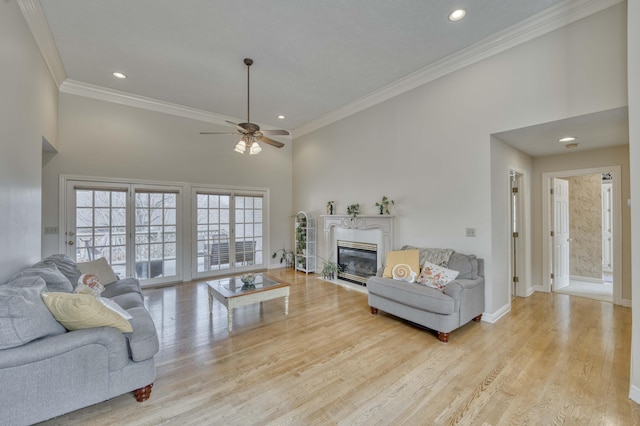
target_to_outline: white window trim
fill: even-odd
[[[60,253],[66,253],[66,236],[67,194],[66,189],[69,181],[84,181],[89,186],[119,188],[125,185],[132,185],[138,188],[149,187],[145,189],[179,189],[182,211],[177,211],[177,226],[181,228],[181,239],[179,248],[182,254],[180,264],[175,265],[177,269],[182,271],[182,282],[188,282],[194,279],[201,279],[206,277],[196,277],[194,263],[197,259],[193,252],[196,228],[194,224],[195,206],[195,191],[232,192],[237,195],[263,195],[263,263],[244,268],[238,268],[233,271],[227,271],[227,274],[233,272],[239,274],[246,271],[267,269],[270,249],[270,189],[263,187],[254,187],[195,183],[176,181],[161,181],[97,176],[75,175],[59,175],[59,182],[59,244]],[[144,286],[153,286],[153,282]]]

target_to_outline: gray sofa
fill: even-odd
[[[478,259],[472,255],[465,255],[453,252],[445,266],[449,269],[459,271],[458,277],[446,285],[442,291],[438,289],[415,283],[409,283],[379,276],[371,277],[367,280],[368,298],[371,313],[375,315],[380,310],[427,328],[437,331],[439,340],[444,343],[448,342],[450,332],[473,320],[477,322],[481,320],[484,309],[484,264],[482,259]],[[426,249],[420,249],[420,266],[424,263]],[[402,249],[408,249],[413,248],[406,246]]]
[[[41,291],[58,292],[69,291],[69,283],[77,283],[80,272],[68,256],[54,255],[35,265],[22,271],[6,284],[0,284],[0,325],[4,328],[0,332],[0,423],[4,425],[32,424],[133,391],[138,402],[149,398],[155,375],[154,356],[159,348],[155,326],[143,303],[143,297],[138,281],[133,278],[121,279],[106,286],[101,296],[112,299],[132,316],[130,323],[134,332],[124,333],[113,327],[104,327],[67,331],[55,320],[39,297]],[[21,313],[28,312],[33,318],[21,318],[20,305],[25,306]],[[29,330],[29,324],[38,325],[38,330]],[[19,339],[29,340],[22,345]],[[38,333],[46,335],[38,337]]]

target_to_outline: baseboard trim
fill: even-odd
[[[506,304],[495,312],[496,313],[483,313],[482,317],[482,321],[494,324],[504,316],[510,312],[511,308],[510,304]]]
[[[614,300],[614,304],[617,305],[631,308],[632,306],[632,301],[629,299],[617,299],[619,300]]]
[[[569,279],[571,280],[587,282],[599,284],[603,284],[604,280],[600,278],[601,279],[591,277],[587,277],[577,276],[570,275]]]

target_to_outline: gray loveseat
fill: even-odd
[[[40,298],[40,291],[69,292],[69,284],[77,282],[80,272],[71,259],[62,255],[54,255],[19,273],[7,283],[0,285],[0,337],[0,423],[4,425],[30,424],[54,417],[133,391],[139,402],[149,398],[155,375],[154,356],[159,348],[155,326],[143,303],[143,297],[138,281],[133,278],[125,278],[107,285],[101,296],[112,299],[132,316],[130,323],[134,332],[124,333],[113,327],[104,327],[67,331],[55,321]],[[38,330],[29,330],[29,324],[38,325]],[[25,321],[24,311],[33,317]],[[20,338],[28,341],[20,345]]]
[[[472,255],[465,255],[453,252],[445,266],[449,269],[459,271],[458,277],[446,285],[442,291],[438,289],[415,283],[409,283],[379,276],[371,277],[367,280],[368,301],[372,314],[377,314],[379,309],[393,315],[438,332],[438,339],[444,343],[448,342],[450,332],[473,320],[477,322],[481,320],[484,309],[484,264],[482,259],[478,259]],[[422,266],[429,249],[420,249],[420,265]],[[402,249],[415,248],[406,246]]]

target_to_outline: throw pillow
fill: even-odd
[[[105,288],[103,286],[95,275],[87,274],[82,274],[78,280],[78,282],[74,290],[74,293],[88,294],[92,295],[97,298],[98,298]]]
[[[394,267],[399,264],[404,264],[408,265],[414,271],[420,271],[419,258],[419,250],[401,250],[399,251],[391,251],[386,254],[386,265],[383,273],[383,277],[390,278],[394,277],[392,272]]]
[[[77,269],[75,261],[69,257],[63,254],[55,254],[50,256],[49,256],[34,265],[34,267],[39,267],[46,266],[55,265],[60,272],[68,279],[70,283],[76,283],[81,271]]]
[[[104,306],[118,314],[126,320],[130,320],[134,317],[130,314],[118,304],[111,299],[102,297],[97,298]]]
[[[82,274],[90,274],[95,275],[102,284],[106,286],[118,280],[117,276],[105,258],[102,257],[93,261],[87,262],[78,263],[77,267]]]
[[[411,269],[409,265],[403,264],[399,264],[393,267],[392,273],[393,279],[407,282],[412,283],[414,282],[417,275],[417,273]]]
[[[41,292],[46,290],[46,284],[41,277],[32,276],[28,277],[20,277],[6,284],[0,285],[0,350],[20,346],[36,339],[65,333],[65,329],[58,323],[43,303],[40,297]]]
[[[41,277],[45,282],[47,287],[45,291],[66,292],[73,292],[73,286],[66,276],[62,274],[54,263],[50,263],[48,264],[37,264],[31,267],[25,269],[13,276],[12,281],[22,277]]]
[[[444,286],[455,279],[459,273],[458,271],[452,270],[433,264],[429,262],[425,262],[421,273],[417,280],[418,283],[442,290]]]
[[[67,330],[75,330],[99,327],[113,327],[125,333],[132,332],[132,327],[130,323],[118,314],[105,306],[93,296],[85,294],[51,293],[42,293],[42,299],[53,315]]]

